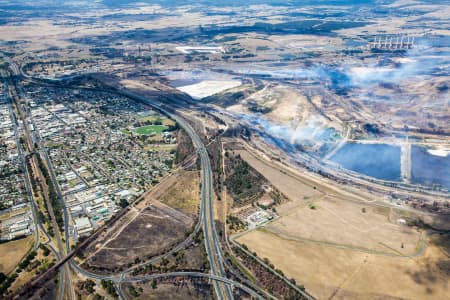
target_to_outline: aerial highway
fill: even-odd
[[[166,109],[161,103],[123,89],[117,89],[112,86],[110,92],[114,92],[130,98],[144,103],[162,112],[174,120],[185,130],[192,140],[201,161],[202,176],[201,195],[201,202],[199,216],[199,221],[194,230],[196,233],[201,227],[203,231],[206,251],[211,271],[211,276],[226,278],[225,263],[219,239],[217,235],[214,218],[213,180],[210,160],[206,148],[201,139],[189,123],[176,114]],[[55,174],[50,160],[47,151],[42,143],[39,135],[33,135],[28,132],[29,136],[33,136],[33,140],[40,148],[40,153],[49,169],[49,173],[54,184],[58,197],[62,204],[64,218],[65,250],[66,254],[70,253],[69,234],[69,218],[62,194],[57,183]],[[218,299],[233,299],[233,294],[230,285],[218,280],[213,280],[214,289]],[[90,273],[84,270],[69,257],[69,265],[76,271],[88,277],[96,279],[109,279],[117,282],[117,277]],[[11,68],[15,76],[25,76],[22,71],[14,62],[10,61]],[[190,237],[172,249],[171,253],[185,247],[190,241]],[[123,280],[130,273],[130,269],[120,274],[120,279]],[[26,79],[33,80],[28,75]],[[70,283],[72,278],[67,278]],[[34,124],[31,116],[30,121]],[[155,257],[155,261],[160,257]],[[67,261],[63,260],[63,264]]]
[[[225,284],[225,286],[232,286],[240,289],[244,291],[256,299],[264,299],[257,293],[251,289],[244,285],[228,278],[215,275],[197,272],[170,272],[172,273],[155,274],[138,277],[125,278],[121,281],[125,283],[130,282],[148,281],[149,280],[161,278],[178,277],[204,278],[207,278],[215,282],[219,282]]]
[[[33,216],[33,220],[35,225],[35,243],[32,250],[37,250],[41,244],[46,245],[51,251],[58,261],[61,259],[61,256],[51,243],[52,238],[45,229],[43,225],[38,216],[38,208],[33,197],[32,186],[30,178],[30,171],[26,162],[28,156],[35,154],[31,153],[26,156],[23,146],[20,142],[19,130],[18,129],[19,125],[14,111],[13,110],[11,105],[9,108],[10,110],[11,118],[13,121],[14,130],[16,138],[16,141],[22,165],[27,193],[29,199],[32,212]],[[59,287],[58,294],[61,300],[64,292],[64,286],[63,282],[64,272],[60,272],[59,277],[60,282]],[[39,236],[39,232],[43,233],[47,239],[47,242],[41,243]],[[11,101],[12,101],[11,93],[7,93]]]
[[[39,225],[37,211],[33,198],[31,184],[29,178],[29,174],[26,162],[26,156],[24,152],[23,146],[20,141],[20,136],[17,119],[14,110],[13,112],[12,102],[13,100],[8,87],[8,97],[10,101],[8,108],[9,109],[10,117],[12,121],[14,129],[14,134],[16,139],[16,143],[19,154],[21,160],[22,170],[24,173],[24,178],[28,199],[30,202],[31,209],[32,211],[33,219],[35,226],[35,241],[34,250],[38,249],[39,243]]]
[[[20,86],[16,85],[10,87],[9,91],[11,99],[16,100],[15,103],[21,120],[26,142],[30,151],[38,151],[46,155],[46,151],[43,151],[39,138],[34,134],[36,133],[29,130],[29,126],[27,120],[32,120],[31,115],[25,101],[26,101]],[[62,273],[65,279],[60,286],[61,293],[58,293],[58,297],[62,299],[64,294],[65,286],[69,289],[67,291],[70,299],[74,299],[74,294],[69,266],[64,266]],[[55,236],[58,247],[59,258],[65,257],[65,251],[60,234],[57,227],[53,210],[49,210],[55,231]],[[51,204],[48,198],[48,189],[51,187],[47,187],[43,178],[43,174],[40,172],[37,159],[35,155],[33,155],[32,160],[41,178],[44,197],[50,208]],[[13,63],[9,64],[14,75],[16,75],[17,69],[16,65]],[[21,153],[23,161],[25,161],[25,154],[19,145],[20,155]],[[31,201],[32,208],[35,209],[33,201]],[[50,166],[47,161],[47,165],[50,169]],[[52,181],[56,184],[53,177]],[[26,184],[29,181],[25,180]],[[36,144],[37,149],[34,148]],[[66,238],[66,245],[68,241]],[[37,150],[41,148],[41,151]]]
[[[224,264],[224,260],[219,240],[217,236],[214,219],[214,201],[212,191],[212,172],[208,154],[205,146],[200,138],[191,126],[182,118],[175,114],[170,112],[160,104],[151,100],[136,94],[123,90],[112,89],[111,91],[144,103],[149,105],[160,111],[176,121],[187,133],[191,138],[201,160],[202,174],[201,205],[199,218],[199,222],[196,227],[196,232],[201,226],[205,239],[205,247],[211,271],[211,275],[220,278],[226,278],[226,274]],[[55,184],[55,188],[59,199],[62,203],[64,217],[65,245],[65,252],[69,254],[69,240],[68,231],[69,219],[67,210],[60,190],[57,184],[56,177],[46,150],[40,141],[40,136],[34,136],[33,141],[40,146],[40,154],[48,167],[51,178]],[[77,272],[94,279],[107,279],[119,282],[125,277],[126,273],[120,274],[120,280],[113,276],[108,276],[90,273],[84,270],[69,258],[61,260],[61,265],[70,260],[69,265]],[[214,289],[218,299],[233,299],[233,295],[231,286],[222,280],[213,280]],[[19,68],[11,67],[15,75],[20,76]],[[176,249],[182,249],[189,241],[187,240],[176,247]],[[68,269],[65,275],[68,282],[72,281],[67,277]],[[10,65],[15,66],[15,64]]]
[[[214,220],[214,213],[213,206],[214,200],[212,194],[212,175],[211,166],[206,148],[198,135],[190,125],[182,118],[166,110],[159,104],[146,98],[128,91],[120,90],[119,93],[147,104],[157,109],[176,121],[188,134],[191,138],[196,148],[201,160],[202,172],[201,204],[200,213],[202,217],[203,231],[205,239],[205,246],[212,274],[215,276],[226,277],[222,253],[216,231]],[[214,287],[216,294],[219,299],[233,299],[232,292],[228,285],[224,285],[214,280]]]

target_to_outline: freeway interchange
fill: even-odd
[[[194,272],[179,272],[159,274],[155,274],[148,276],[135,277],[129,276],[130,270],[114,275],[101,275],[86,271],[74,262],[72,258],[78,247],[71,251],[69,240],[69,221],[68,212],[63,197],[56,180],[56,176],[46,150],[38,134],[29,130],[27,120],[33,124],[32,118],[28,113],[25,103],[25,98],[18,86],[16,91],[17,105],[22,113],[20,115],[30,148],[39,154],[45,163],[59,199],[62,203],[64,222],[64,248],[62,238],[57,238],[59,251],[53,249],[60,261],[44,275],[63,267],[60,275],[65,280],[60,284],[58,295],[61,300],[65,294],[70,299],[74,299],[74,294],[69,266],[76,272],[90,278],[97,280],[110,280],[115,283],[120,298],[124,298],[121,288],[121,283],[144,281],[151,279],[174,277],[189,277],[196,278],[201,277],[208,278],[213,284],[216,297],[220,299],[233,299],[233,293],[232,288],[238,288],[255,298],[263,299],[260,294],[266,294],[255,286],[249,287],[243,284],[227,278],[226,265],[216,230],[214,218],[214,201],[212,189],[212,170],[207,150],[201,139],[191,126],[181,117],[168,111],[159,103],[128,91],[114,89],[110,91],[144,103],[150,106],[173,119],[187,132],[195,147],[200,158],[202,174],[201,179],[201,202],[198,222],[194,234],[201,228],[203,232],[206,252],[210,268],[210,274]],[[179,249],[183,249],[189,242],[192,237],[190,235],[185,241],[171,250],[168,254]],[[20,77],[16,68],[11,67],[13,74]],[[33,281],[36,285],[43,277]],[[32,157],[36,161],[36,154]],[[167,257],[166,253],[160,257]],[[43,229],[40,223],[39,228]]]
[[[196,148],[201,160],[202,172],[202,185],[201,196],[200,221],[203,225],[203,231],[205,239],[205,245],[212,275],[217,276],[222,278],[226,277],[222,253],[216,231],[215,227],[213,205],[214,200],[212,194],[212,175],[211,166],[206,148],[200,138],[191,126],[185,120],[178,116],[169,112],[160,105],[138,95],[126,91],[122,91],[123,95],[136,99],[152,106],[176,121],[188,134],[192,140]],[[214,279],[214,287],[216,294],[219,299],[233,299],[232,293],[229,285],[223,285]]]
[[[17,106],[23,129],[26,143],[30,152],[27,156],[20,145],[19,152],[22,157],[24,168],[27,172],[25,178],[25,182],[27,187],[30,199],[33,199],[31,191],[31,186],[28,167],[25,162],[28,155],[35,171],[41,179],[41,187],[43,191],[43,196],[49,208],[51,204],[48,198],[48,189],[52,187],[46,185],[42,171],[40,168],[36,153],[38,152],[42,155],[46,155],[46,152],[42,150],[39,138],[35,133],[30,131],[26,120],[30,118],[30,113],[29,109],[25,104],[25,98],[21,89],[16,85],[14,89],[13,85],[9,87],[9,95],[12,100],[16,100],[15,104]],[[70,299],[74,299],[72,280],[69,267],[65,265],[60,275],[60,278],[64,284],[61,284],[58,295],[59,299],[63,299],[65,287],[67,287],[69,291],[68,295]],[[37,238],[35,248],[39,247],[39,229],[46,235],[50,243],[51,238],[43,226],[38,220],[37,215],[37,207],[34,201],[30,201],[36,226],[36,236]],[[57,259],[61,259],[65,254],[65,250],[59,231],[55,229],[55,235],[57,246],[57,250],[49,243],[47,244]],[[50,217],[54,228],[57,228],[57,224],[55,220],[55,216],[53,210],[49,210]],[[12,67],[13,74],[16,74],[16,68]],[[46,161],[47,166],[50,166],[48,161]],[[61,197],[59,201],[63,201]]]

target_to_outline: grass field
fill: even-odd
[[[0,244],[0,272],[7,274],[13,271],[17,265],[32,246],[34,240],[33,236],[28,236],[28,237],[18,240]]]
[[[162,132],[167,129],[167,127],[163,125],[146,125],[148,126],[144,126],[137,128],[135,130],[137,134],[144,135],[148,135],[157,134]]]
[[[401,219],[414,218],[414,213],[395,208],[379,205],[371,199],[344,191],[339,187],[331,187],[320,182],[314,182],[302,175],[294,176],[288,172],[256,158],[245,151],[241,151],[241,157],[262,174],[292,201],[276,207],[280,217],[263,228],[245,233],[236,240],[240,243],[245,244],[260,257],[267,258],[289,278],[294,277],[299,284],[304,284],[307,290],[319,299],[445,299],[450,292],[450,238],[438,241],[437,235],[426,238],[422,231],[403,225]]]
[[[149,144],[151,145],[144,146],[144,150],[149,151],[153,150],[158,151],[167,151],[176,150],[177,148],[177,144]],[[152,138],[151,140],[153,140]]]
[[[448,248],[450,243],[448,238],[444,241],[437,241],[438,237],[433,236],[423,256],[412,258],[393,257],[316,244],[285,239],[266,230],[256,230],[239,238],[238,241],[247,245],[251,251],[256,251],[259,257],[267,258],[289,278],[294,277],[298,283],[305,285],[306,289],[319,299],[443,299],[447,299],[450,292],[449,270],[450,264],[448,249],[442,248],[445,243]]]
[[[429,237],[425,241],[423,232],[402,224],[402,219],[415,218],[414,213],[396,208],[377,205],[373,198],[366,198],[365,194],[354,194],[335,186],[330,186],[302,175],[291,174],[289,171],[257,158],[246,151],[240,151],[241,157],[268,179],[271,183],[288,197],[291,201],[276,208],[280,217],[263,228],[246,233],[236,239],[240,243],[245,244],[260,257],[266,257],[289,277],[295,278],[298,283],[305,285],[306,289],[319,299],[447,299],[450,292],[450,238]]]
[[[157,116],[146,116],[148,117],[143,117],[138,120],[141,122],[152,122],[152,123],[159,120],[162,122],[162,125],[169,126],[174,126],[176,122],[168,118]]]
[[[422,233],[415,229],[399,223],[402,218],[390,209],[392,208],[378,206],[367,203],[360,203],[336,199],[331,196],[327,196],[318,200],[312,201],[302,206],[297,206],[269,225],[267,229],[284,237],[294,239],[315,241],[355,248],[371,252],[384,253],[392,255],[414,255],[418,250]]]
[[[193,215],[197,215],[199,211],[200,188],[199,187],[200,180],[198,171],[181,171],[182,173],[177,179],[175,184],[174,184],[161,196],[160,201],[175,209],[179,209],[186,213]]]
[[[242,158],[245,161],[262,175],[274,186],[288,198],[292,201],[276,209],[279,213],[283,213],[285,211],[289,211],[293,208],[304,203],[305,203],[305,198],[309,198],[309,199],[318,197],[324,194],[317,188],[315,189],[312,183],[300,180],[288,174],[274,168],[265,162],[257,159],[252,155],[246,151],[238,151]]]

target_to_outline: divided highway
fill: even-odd
[[[30,116],[29,108],[21,102],[26,99],[23,94],[23,91],[17,86],[6,83],[8,88],[8,96],[16,105],[22,125],[22,129],[24,133],[25,141],[29,145],[29,149],[33,149],[36,141],[35,137],[29,130],[26,119]],[[50,239],[50,238],[40,222],[38,222],[37,211],[37,207],[33,200],[31,185],[29,177],[30,174],[26,162],[26,158],[27,156],[18,138],[17,145],[22,162],[24,171],[27,172],[25,178],[25,182],[30,203],[32,209],[34,222],[35,222],[36,240],[34,248],[35,250],[39,245],[39,229]],[[64,288],[66,284],[69,289],[68,295],[70,299],[74,299],[72,285],[72,281],[69,268],[65,266],[61,271],[60,278],[65,278],[65,284],[59,284],[59,290],[58,295],[59,299],[63,300]],[[58,232],[56,232],[56,237],[58,248],[57,253],[50,244],[48,245],[55,254],[58,259],[65,255],[60,237]],[[18,121],[10,106],[10,111],[15,128],[16,139],[18,137]],[[14,63],[10,63],[10,67],[13,75],[17,75],[17,68]],[[39,167],[35,156],[31,156],[37,169]],[[51,220],[55,220],[53,216]]]
[[[160,105],[141,96],[130,92],[120,90],[119,93],[131,98],[145,103],[155,108],[176,121],[188,134],[192,140],[201,160],[202,171],[201,212],[200,211],[203,226],[203,230],[205,242],[205,246],[212,275],[219,277],[226,278],[224,267],[223,257],[216,231],[214,219],[212,188],[212,174],[210,160],[206,148],[200,138],[191,126],[185,120],[174,114],[166,110]],[[229,285],[220,284],[217,280],[214,280],[214,288],[218,299],[233,299],[232,291]]]
[[[111,92],[115,92],[122,95],[149,105],[167,115],[174,120],[185,130],[192,140],[201,160],[202,176],[201,203],[199,222],[203,229],[206,251],[211,271],[211,274],[191,273],[158,274],[155,278],[173,276],[208,277],[213,281],[214,289],[218,299],[233,299],[232,286],[239,288],[247,292],[254,297],[261,299],[255,291],[239,283],[227,278],[224,265],[224,260],[220,243],[216,231],[214,216],[214,202],[212,190],[213,186],[212,172],[209,157],[205,146],[200,138],[191,126],[182,118],[175,114],[170,112],[160,105],[144,97],[131,92],[112,88]],[[108,279],[117,282],[115,283],[140,281],[147,277],[138,278],[126,277],[125,273],[113,276],[94,274],[84,270],[70,259],[72,257],[67,257],[60,262],[61,265],[68,261],[74,270],[88,277],[98,279]],[[54,183],[58,197],[61,201],[62,196],[57,183],[50,159],[49,159],[45,149],[41,143],[36,143],[41,145],[41,154],[49,168],[50,174]],[[65,228],[65,249],[69,254],[68,224],[69,223],[67,210],[64,201],[63,208]],[[34,136],[36,142],[40,142],[40,136]],[[15,75],[19,75],[17,70],[12,69]],[[68,275],[69,271],[67,268],[65,274]],[[68,295],[73,297],[73,292]]]

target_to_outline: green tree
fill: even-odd
[[[124,208],[128,206],[129,204],[129,202],[128,201],[124,199],[120,199],[119,203],[120,207]]]
[[[156,289],[157,288],[157,284],[156,280],[153,280],[151,284],[152,289]]]

